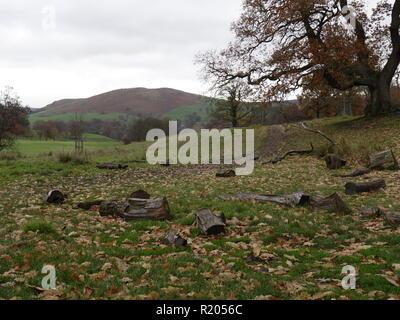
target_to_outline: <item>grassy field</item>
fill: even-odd
[[[355,196],[344,195],[344,186],[349,179],[335,178],[318,156],[294,156],[276,165],[264,165],[258,161],[254,175],[218,180],[215,175],[219,168],[212,166],[180,166],[164,167],[133,164],[132,160],[143,159],[147,144],[142,143],[89,152],[90,164],[60,164],[54,156],[31,156],[12,161],[0,160],[0,293],[0,298],[9,299],[277,299],[357,299],[400,299],[400,229],[394,229],[381,218],[365,218],[358,213],[361,206],[378,205],[387,209],[400,210],[400,172],[396,171],[374,172],[369,175],[370,179],[384,177],[387,183],[386,190]],[[346,172],[364,165],[366,154],[390,147],[400,158],[400,116],[375,120],[355,119],[316,120],[311,125],[329,134],[338,144],[335,150],[350,158],[349,166],[338,172]],[[72,209],[75,204],[84,200],[103,199],[123,199],[136,189],[145,189],[155,197],[167,197],[174,217],[168,222],[138,221],[127,223],[117,219],[100,217],[97,210],[85,211]],[[300,190],[327,196],[336,191],[353,210],[352,214],[342,215],[325,212],[314,213],[308,207],[284,208],[274,204],[250,202],[219,201],[218,195],[245,192],[264,194],[288,193]],[[227,233],[217,236],[203,236],[194,224],[196,211],[206,207],[217,213],[224,213],[228,221]],[[311,140],[319,153],[323,151],[325,143],[322,138],[287,126],[285,130],[289,133],[280,151],[307,146]],[[39,289],[43,276],[40,270],[47,264],[55,266],[57,273],[57,291],[44,292]],[[173,248],[161,245],[160,241],[169,229],[177,229],[190,245],[186,248]],[[356,290],[345,291],[341,286],[342,268],[347,265],[355,266],[358,273]],[[52,188],[59,188],[68,194],[68,199],[62,206],[43,204],[42,195]],[[96,169],[95,164],[104,161],[117,161],[129,164],[129,169],[124,171],[103,171]],[[256,128],[263,131],[263,140],[269,130]],[[272,142],[267,140],[257,146]],[[364,181],[363,177],[354,180]]]
[[[58,114],[54,114],[50,111],[46,112],[43,112],[30,115],[29,118],[30,123],[33,124],[39,121],[50,121],[50,120],[54,121],[58,120],[67,122],[75,119],[75,114],[73,113]],[[109,113],[105,114],[97,113],[87,113],[83,114],[83,121],[89,121],[95,119],[106,120],[110,120],[117,119],[122,117],[124,118],[128,117],[133,118],[135,117],[124,114],[116,113]]]
[[[65,152],[72,152],[74,149],[74,142],[72,141],[34,140],[22,139],[17,141],[14,150],[26,156],[31,155],[35,155],[48,153]],[[103,136],[91,134],[84,134],[85,145],[86,151],[104,150],[117,147],[122,145],[121,143],[109,138]]]

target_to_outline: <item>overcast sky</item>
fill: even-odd
[[[193,65],[194,56],[197,52],[217,48],[223,48],[232,37],[229,25],[240,16],[242,0],[33,0],[0,0],[0,37],[1,41],[0,58],[0,87],[12,86],[26,104],[32,107],[42,107],[58,99],[87,97],[119,88],[146,87],[150,88],[169,87],[200,94],[206,92],[206,86],[198,79],[198,66]]]

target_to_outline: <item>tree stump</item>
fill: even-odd
[[[173,246],[177,248],[182,247],[186,247],[188,243],[187,240],[184,239],[179,235],[177,231],[173,230],[172,230],[168,232],[165,238],[165,239],[162,240],[161,244],[171,246]]]
[[[221,178],[227,178],[236,177],[236,172],[233,170],[227,170],[229,171],[219,172],[216,174],[216,177]]]
[[[64,203],[65,199],[66,199],[66,195],[61,192],[62,191],[56,190],[51,190],[47,195],[45,199],[46,202],[52,204],[60,204]]]
[[[395,227],[399,227],[400,225],[400,212],[392,212],[387,211],[389,212],[384,212],[384,216],[386,220],[391,226]]]
[[[397,160],[392,150],[388,150],[371,156],[370,159],[370,168],[376,170],[396,169],[395,170],[399,169],[399,165]]]
[[[226,222],[225,216],[223,215],[219,216],[206,209],[201,209],[196,215],[196,223],[198,227],[202,230],[203,234],[208,235],[217,235],[225,232]]]
[[[105,163],[97,166],[98,169],[113,170],[118,170],[127,169],[128,167],[128,165],[119,164],[109,163]]]
[[[345,203],[337,193],[334,193],[334,194],[326,198],[317,196],[313,197],[311,197],[311,205],[314,211],[325,211],[339,213],[347,214],[351,213],[351,210]]]
[[[130,221],[134,220],[143,219],[166,220],[170,218],[170,209],[169,204],[166,198],[144,199],[139,199],[131,198],[127,200],[126,206],[124,210],[123,217],[126,221]]]
[[[138,190],[131,194],[129,198],[141,199],[145,199],[147,200],[151,198],[151,195],[145,191],[143,190]]]
[[[343,167],[347,164],[347,161],[334,154],[330,154],[325,157],[325,161],[328,168],[328,169],[333,170],[337,170]]]
[[[386,187],[386,185],[385,180],[381,179],[370,182],[354,183],[353,182],[347,183],[345,187],[346,189],[345,193],[348,195],[352,195],[356,194],[363,193],[380,190],[381,189]]]

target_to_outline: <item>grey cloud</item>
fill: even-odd
[[[200,92],[203,88],[197,79],[197,68],[192,64],[194,56],[197,52],[224,46],[230,38],[230,23],[239,15],[242,0],[103,0],[34,0],[16,0],[10,1],[0,0],[0,38],[3,39],[0,54],[0,85],[9,84],[14,86],[27,103],[37,106],[50,102],[55,98],[63,98],[63,87],[69,87],[65,92],[65,98],[76,87],[76,97],[96,91],[101,92],[107,88],[115,89],[113,85],[137,85],[150,87],[160,84],[167,86],[181,85],[180,89]],[[95,70],[104,70],[113,81],[108,83],[105,75],[100,75],[101,79],[92,78],[92,83],[101,83],[98,87],[85,90],[81,83],[67,83],[67,79],[77,79],[85,69],[96,74]],[[56,28],[50,32],[42,29],[43,10],[47,5],[56,9]],[[26,79],[20,79],[10,73],[18,69],[19,76],[26,69]],[[48,74],[58,75],[59,87],[55,87],[54,79],[48,79]],[[132,78],[129,82],[128,72],[142,75],[140,80]],[[51,92],[42,92],[46,83],[54,90]],[[32,75],[32,69],[44,71]],[[35,89],[36,83],[40,83],[40,89]]]

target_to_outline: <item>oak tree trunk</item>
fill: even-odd
[[[383,79],[379,79],[374,87],[369,87],[370,95],[370,100],[365,113],[368,116],[376,116],[390,113],[394,111],[394,109],[391,101],[390,86],[391,83]]]

